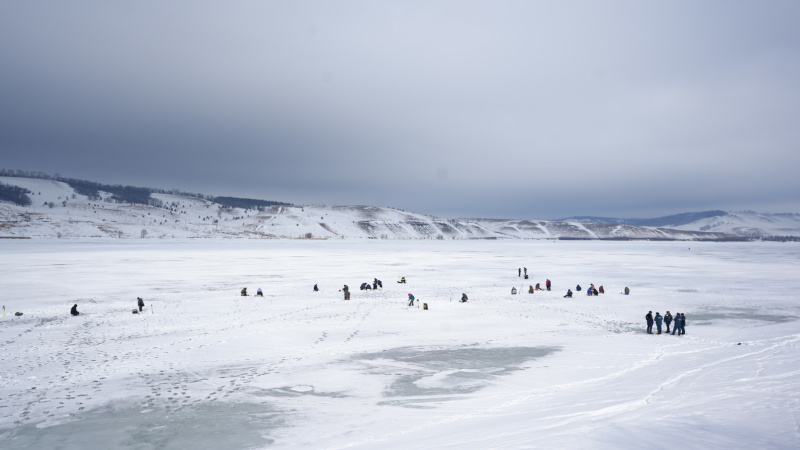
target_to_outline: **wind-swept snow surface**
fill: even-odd
[[[4,449],[50,448],[213,449],[264,448],[672,448],[797,448],[800,404],[800,253],[796,244],[560,241],[377,241],[179,240],[163,241],[0,240],[0,295],[7,311],[0,327],[0,446]],[[644,334],[646,312],[686,313],[685,336]],[[562,298],[568,288],[604,285],[606,293],[594,298],[577,291],[573,299]],[[359,285],[378,277],[384,289],[360,292]],[[529,287],[550,278],[554,290],[527,293]],[[407,293],[413,293],[428,309],[407,306]],[[132,315],[137,296],[145,298],[144,312]],[[253,295],[260,286],[266,297],[240,297],[243,286]],[[340,287],[349,284],[353,299],[344,302]],[[517,276],[520,267],[528,267],[529,281]],[[81,316],[69,316],[71,305],[77,304]]]

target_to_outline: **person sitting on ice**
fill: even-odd
[[[625,287],[624,291],[624,295],[629,295],[630,291],[631,290],[627,287]]]
[[[565,296],[563,297],[566,298],[572,298],[573,293],[572,292],[569,288]]]
[[[460,302],[466,302],[468,301],[468,297],[467,296],[465,293],[462,293],[462,298],[461,296]]]
[[[534,287],[531,285],[529,285],[529,289],[528,292],[529,294],[533,294],[534,292]]]
[[[604,292],[604,288],[602,285],[598,288],[598,292],[601,294],[605,293]]]
[[[408,297],[409,301],[408,306],[413,306],[414,304],[415,298],[412,293],[408,293]]]
[[[406,279],[405,277],[401,277],[401,279],[397,282],[400,283],[404,284],[406,283]]]
[[[597,289],[593,287],[592,292],[594,296],[598,296],[599,294]]]
[[[512,287],[511,293],[512,295],[516,295],[517,293],[517,291],[515,287]]]
[[[535,287],[535,290],[542,290],[540,286],[540,283],[537,283]]]
[[[77,316],[80,314],[77,309],[77,304],[73,304],[75,305],[72,307],[70,312],[72,316]]]
[[[247,293],[247,289],[246,287],[241,290],[241,296],[245,296],[249,295]]]
[[[576,291],[579,292],[580,292],[582,288],[580,287],[582,286],[578,285],[576,287]]]
[[[258,287],[256,296],[259,297],[263,297],[263,293],[260,287],[259,289]]]
[[[318,285],[316,284],[315,284],[313,289],[315,293],[316,292],[319,291]]]

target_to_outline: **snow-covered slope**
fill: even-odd
[[[25,188],[31,191],[32,206],[24,207],[0,202],[0,237],[67,238],[85,237],[138,238],[202,238],[225,237],[248,238],[297,238],[426,239],[655,239],[678,240],[729,240],[737,237],[727,233],[684,228],[680,230],[619,224],[524,220],[486,219],[444,219],[387,208],[368,206],[275,206],[262,211],[223,207],[210,201],[190,196],[166,194],[151,194],[164,204],[160,207],[110,202],[110,194],[100,192],[103,200],[92,200],[75,192],[69,185],[54,180],[7,177],[0,177],[0,182]]]
[[[704,231],[728,233],[751,237],[786,236],[800,236],[800,214],[765,214],[749,211],[745,212],[734,212],[724,216],[706,218],[674,228],[683,230]]]

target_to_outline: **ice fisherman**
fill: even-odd
[[[546,290],[549,291],[551,290],[551,281],[548,279],[546,279]]]
[[[314,288],[313,286],[313,291],[316,292],[320,291],[319,290],[318,286],[315,282]]]
[[[662,324],[663,318],[658,311],[654,318],[657,330],[657,334],[662,334]]]
[[[601,285],[598,289],[598,291],[600,294],[604,294],[604,287]]]
[[[572,298],[573,293],[572,292],[569,288],[565,296],[563,297],[566,298]]]
[[[528,292],[529,294],[533,294],[534,292],[534,287],[531,285],[529,285],[529,289]]]
[[[677,330],[679,335],[684,335],[685,333],[686,318],[684,313],[676,313],[674,326],[672,334],[674,335]]]
[[[77,309],[77,304],[73,304],[75,305],[72,307],[70,312],[72,316],[77,316],[80,314]]]
[[[247,293],[247,289],[246,287],[241,290],[241,296],[245,296],[249,295]]]
[[[542,290],[540,286],[540,283],[536,283],[535,290]]]
[[[143,311],[143,308],[145,304],[142,298],[141,297],[137,297],[137,302],[140,313],[141,312]]]
[[[343,292],[344,296],[344,300],[350,300],[350,293],[348,285],[344,285],[342,290],[339,290]]]
[[[468,300],[467,294],[466,293],[462,293],[462,298],[461,296],[460,302],[467,302]]]
[[[515,287],[512,287],[511,292],[512,295],[516,295],[517,293],[517,291]]]
[[[625,287],[624,291],[624,295],[629,295],[630,291],[631,290],[627,287]]]
[[[414,304],[415,298],[412,293],[408,293],[408,297],[409,301],[408,306],[413,306]]]
[[[576,291],[579,292],[580,292],[582,288],[580,287],[582,286],[578,285],[576,287]]]
[[[256,296],[259,297],[263,297],[263,293],[260,287],[259,289],[258,287]]]
[[[647,333],[649,334],[653,334],[652,331],[653,324],[654,322],[652,314],[652,311],[649,311],[645,316],[647,324]]]
[[[518,268],[518,276],[521,277],[522,275],[521,276],[522,269],[520,268]]]
[[[407,283],[406,282],[406,278],[405,277],[401,277],[401,279],[397,282],[403,284]]]
[[[664,322],[666,326],[666,333],[669,334],[670,332],[670,324],[672,323],[673,319],[672,315],[671,315],[670,311],[666,311],[665,315],[664,316]]]

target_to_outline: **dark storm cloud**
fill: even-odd
[[[552,218],[578,214],[639,216],[718,208],[793,211],[800,209],[800,186],[795,177],[800,136],[795,118],[800,117],[799,5],[794,2],[672,2],[661,4],[634,2],[178,2],[77,2],[3,2],[0,12],[0,167],[53,172],[102,181],[309,203],[385,205],[440,215]]]

